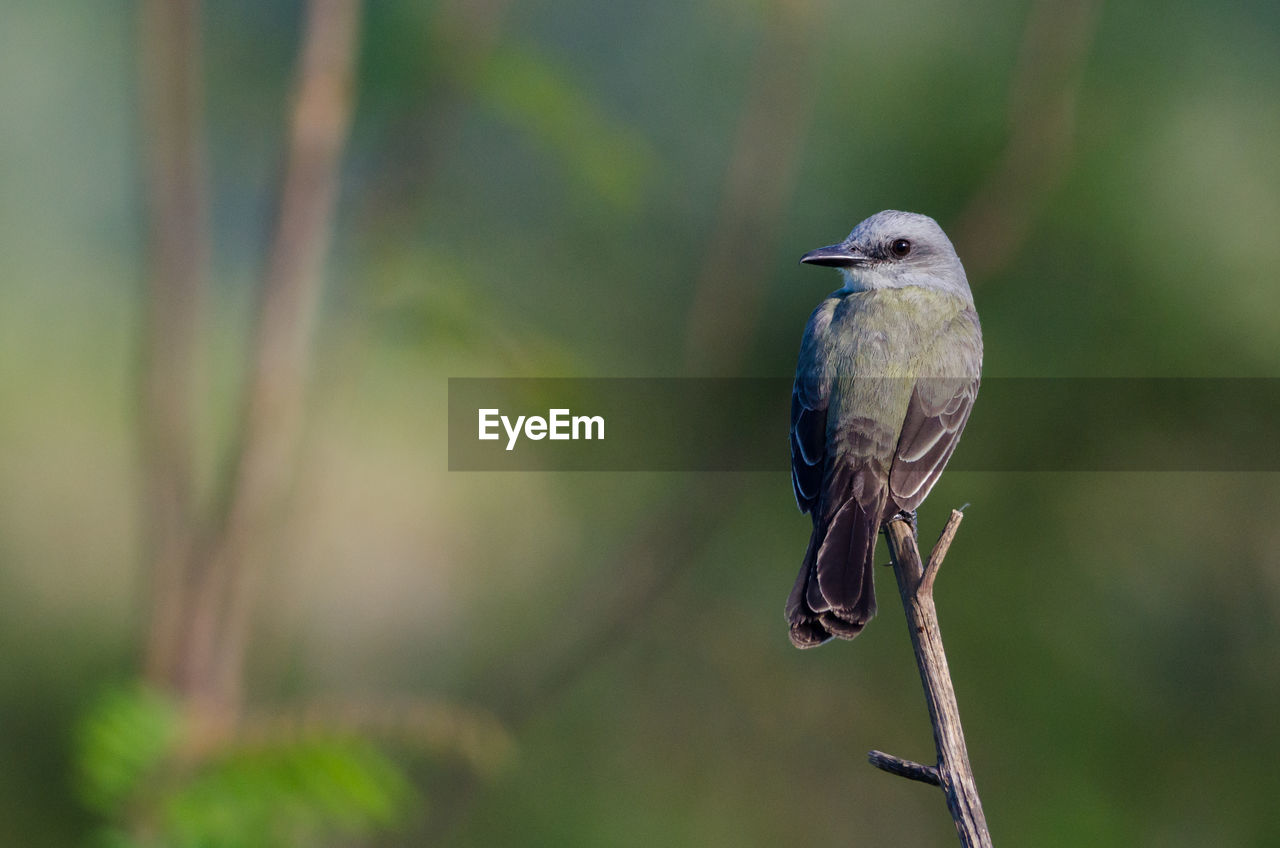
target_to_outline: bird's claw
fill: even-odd
[[[905,521],[911,528],[913,536],[918,539],[918,523],[916,510],[901,510],[889,520],[894,521],[898,520]]]

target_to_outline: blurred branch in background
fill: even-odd
[[[994,171],[976,191],[959,218],[955,240],[973,279],[988,277],[1004,269],[1028,235],[1037,214],[1067,169],[1074,140],[1076,107],[1085,65],[1100,16],[1102,0],[1039,0],[1029,18],[1010,95],[1011,138]]]
[[[199,128],[201,111],[199,52],[200,4],[157,0],[144,4],[139,33],[143,44],[144,135],[148,140],[152,263],[144,368],[143,460],[147,469],[146,521],[152,529],[153,613],[147,647],[147,677],[157,688],[107,695],[86,719],[77,751],[85,800],[114,823],[102,836],[119,844],[311,844],[333,833],[357,837],[402,822],[412,793],[403,771],[365,738],[378,736],[456,754],[472,768],[490,772],[504,761],[509,744],[503,727],[487,716],[422,702],[338,707],[316,705],[299,715],[243,716],[243,678],[256,566],[274,534],[293,478],[310,368],[311,344],[339,181],[340,161],[351,121],[360,0],[309,0],[298,60],[277,216],[266,265],[229,476],[207,515],[194,504],[192,389],[209,241]]]
[[[243,676],[258,564],[270,544],[293,479],[311,362],[311,343],[338,186],[340,162],[350,123],[361,4],[356,0],[310,0],[300,48],[277,216],[266,265],[229,474],[207,515],[194,502],[191,392],[202,302],[196,296],[208,260],[207,215],[197,133],[202,106],[198,93],[200,5],[149,3],[139,32],[150,60],[142,71],[148,95],[144,132],[152,140],[154,259],[147,365],[144,461],[148,464],[147,524],[156,526],[155,603],[148,643],[148,678],[176,698],[174,715],[165,697],[141,692],[104,699],[79,758],[99,788],[97,808],[141,838],[210,830],[209,801],[233,801],[246,833],[252,833],[254,813],[275,794],[289,793],[289,775],[318,756],[324,771],[366,786],[356,807],[330,808],[333,801],[358,787],[312,787],[316,797],[297,798],[317,833],[354,822],[391,824],[399,809],[398,768],[367,747],[351,748],[344,740],[375,738],[436,754],[451,752],[467,774],[490,774],[508,759],[509,734],[486,712],[417,701],[385,700],[367,704],[312,704],[298,712],[244,713]],[[245,780],[257,786],[261,798],[233,800]],[[464,4],[453,3],[441,18],[474,18]],[[177,769],[176,780],[153,780],[156,770]]]
[[[146,675],[155,683],[169,683],[175,676],[185,574],[194,546],[196,523],[193,482],[194,436],[193,386],[209,253],[206,171],[202,127],[203,89],[201,71],[200,0],[144,0],[139,9],[141,130],[148,215],[147,307],[141,354],[141,456],[144,472],[144,510],[151,609],[145,661]]]
[[[733,374],[744,358],[758,322],[761,296],[774,257],[782,220],[794,189],[804,140],[809,128],[819,88],[814,80],[820,51],[813,49],[826,18],[826,0],[777,0],[769,4],[761,44],[751,70],[751,83],[730,158],[716,224],[696,280],[686,339],[686,372],[718,376]]]
[[[140,30],[144,56],[144,134],[149,140],[153,263],[147,350],[144,459],[149,471],[148,523],[155,537],[152,555],[156,592],[148,641],[148,676],[212,715],[232,713],[238,705],[251,595],[250,557],[274,524],[292,476],[295,445],[300,435],[311,338],[337,188],[339,162],[349,126],[360,5],[358,0],[310,0],[296,78],[278,216],[268,258],[230,476],[210,516],[198,515],[192,492],[192,415],[190,399],[201,304],[199,294],[208,252],[207,216],[198,128],[200,122],[199,47],[200,5],[193,0],[171,4],[155,0],[144,5]]]
[[[297,73],[278,213],[265,275],[235,457],[231,461],[231,477],[221,498],[193,615],[193,649],[199,678],[207,675],[213,693],[230,705],[239,703],[255,575],[247,562],[277,520],[295,471],[296,447],[302,432],[305,392],[310,374],[312,338],[339,181],[341,155],[347,139],[354,99],[352,82],[358,45],[361,0],[309,0]],[[201,652],[211,650],[206,666]]]

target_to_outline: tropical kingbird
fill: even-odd
[[[793,390],[790,434],[793,488],[800,509],[812,515],[813,530],[800,573],[785,608],[793,644],[811,648],[833,637],[853,639],[874,615],[873,559],[878,533],[888,520],[905,513],[914,522],[915,511],[939,478],[958,441],[978,391],[982,356],[981,330],[964,269],[949,239],[933,218],[913,213],[885,210],[861,222],[843,242],[808,252],[800,262],[839,268],[845,283],[815,309],[804,332]]]

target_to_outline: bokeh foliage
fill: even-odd
[[[413,791],[404,769],[368,742],[353,736],[332,735],[237,744],[235,739],[197,759],[182,751],[191,734],[177,705],[159,693],[137,688],[104,693],[84,719],[77,735],[75,757],[80,773],[80,791],[86,803],[110,823],[94,834],[97,844],[126,848],[169,846],[176,848],[287,848],[320,844],[335,837],[350,840],[403,822]]]

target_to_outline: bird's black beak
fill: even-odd
[[[804,254],[799,261],[805,264],[842,268],[852,267],[867,261],[866,255],[856,248],[843,243],[819,248]]]

